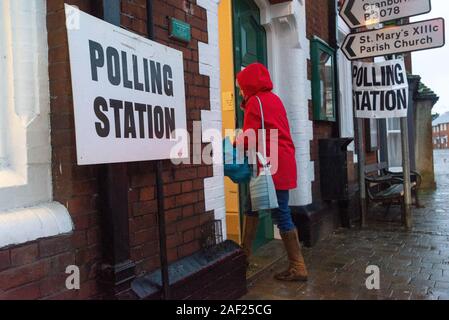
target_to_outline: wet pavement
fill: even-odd
[[[282,270],[287,263],[285,258],[268,269],[261,275],[249,281],[248,287],[249,293],[242,299],[276,299],[291,300],[330,299],[334,300],[351,299],[367,300],[386,299],[416,299],[449,300],[449,151],[435,151],[436,177],[438,188],[435,192],[425,192],[420,195],[425,208],[413,210],[413,229],[407,232],[401,227],[399,210],[392,210],[387,220],[378,218],[384,215],[373,213],[366,229],[355,228],[339,230],[310,249],[302,249],[309,269],[309,281],[305,283],[282,283],[273,279],[273,274]],[[365,273],[368,266],[378,266],[380,273],[380,289],[368,290],[365,283],[369,275]]]

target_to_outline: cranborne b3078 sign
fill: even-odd
[[[427,13],[431,11],[431,0],[346,0],[343,5],[340,14],[350,28],[355,28],[382,23],[383,22],[414,16]]]
[[[182,53],[134,34],[79,11],[78,29],[68,25],[68,35],[75,116],[77,157],[80,165],[180,158],[187,158],[189,154],[180,154],[173,151],[175,144],[178,150],[188,150],[187,146],[180,146],[177,137],[176,130],[186,130],[186,116],[183,59]],[[66,5],[66,13],[77,9]]]

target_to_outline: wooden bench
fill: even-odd
[[[365,171],[365,178],[368,201],[380,203],[385,206],[387,206],[386,214],[387,216],[392,205],[400,205],[404,215],[404,189],[403,182],[404,176],[402,172],[397,173],[389,171],[387,163],[383,162],[381,163],[366,166]],[[414,205],[419,208],[421,207],[419,200],[418,193],[422,179],[420,174],[412,170],[410,174],[412,186],[412,197],[414,201]]]

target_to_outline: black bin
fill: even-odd
[[[348,169],[348,156],[347,146],[355,139],[351,138],[334,138],[332,139],[325,139],[319,140],[320,179],[322,200],[328,201],[339,200],[349,200]]]

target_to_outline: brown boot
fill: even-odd
[[[289,266],[287,270],[275,275],[275,279],[283,281],[307,281],[308,275],[304,259],[302,255],[298,237],[297,230],[295,229],[285,233],[280,233],[286,250],[288,255],[289,262]]]
[[[251,255],[253,242],[256,236],[257,229],[259,220],[258,216],[245,216],[243,235],[243,238],[242,247],[247,259],[247,267],[249,264],[249,258]]]

